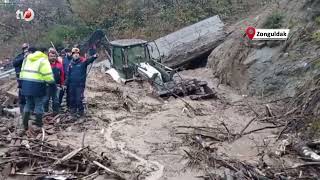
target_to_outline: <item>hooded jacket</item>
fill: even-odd
[[[48,60],[48,56],[40,51],[36,51],[35,53],[28,55],[26,59],[23,62],[21,69],[20,75],[20,79],[22,82],[22,95],[27,96],[34,96],[38,97],[45,96],[46,94],[46,85],[47,83],[51,84],[54,83],[54,79],[52,71],[51,66]]]

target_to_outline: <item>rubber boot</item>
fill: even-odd
[[[77,109],[75,108],[71,108],[70,111],[71,115],[76,115],[77,111]]]
[[[59,114],[60,108],[60,107],[59,103],[54,103],[53,106],[52,110],[53,108],[53,117],[54,117]]]
[[[40,128],[42,128],[43,124],[43,121],[42,120],[43,114],[36,114],[35,117],[36,117],[35,124],[37,126]]]
[[[24,130],[28,130],[28,122],[30,118],[31,113],[29,112],[24,112],[22,118],[23,122],[23,126]]]

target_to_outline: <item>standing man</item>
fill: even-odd
[[[97,58],[97,54],[95,53],[86,60],[82,58],[80,58],[80,50],[77,48],[73,48],[72,51],[72,60],[69,66],[67,79],[68,93],[70,104],[70,110],[72,114],[76,114],[76,112],[78,116],[83,116],[84,114],[84,107],[83,103],[85,86],[86,84],[87,70],[87,66],[92,63],[93,63],[96,58]]]
[[[56,82],[47,87],[47,96],[45,97],[44,104],[44,111],[47,112],[49,111],[49,103],[50,99],[52,100],[52,104],[53,116],[55,116],[59,113],[60,105],[59,99],[61,90],[63,85],[64,85],[64,77],[65,77],[62,63],[59,62],[57,54],[54,52],[49,52],[49,60],[55,81]]]
[[[71,49],[66,48],[65,50],[64,48],[65,54],[65,56],[63,58],[63,65],[65,77],[66,80],[67,78],[68,72],[70,63],[71,63],[72,58],[72,54]],[[66,83],[65,85],[65,89],[63,89],[63,93],[65,90],[66,94],[66,100],[67,106],[69,109],[69,100],[68,87]],[[62,102],[63,97],[62,95],[60,102]]]
[[[18,89],[19,89],[18,93],[19,101],[20,113],[22,116],[25,103],[26,103],[25,98],[21,93],[21,81],[19,79],[20,74],[21,70],[21,68],[23,61],[28,54],[28,52],[29,44],[25,43],[22,46],[22,52],[15,57],[13,61],[13,66],[15,69],[16,76],[18,84]]]
[[[61,64],[63,68],[63,69],[65,73],[64,66],[63,66],[65,55],[66,57],[65,49],[63,49],[63,51],[62,49],[58,58],[58,60]],[[65,89],[64,86],[65,88],[64,84],[62,84],[59,96],[59,105],[61,106],[63,99]],[[65,78],[66,74],[65,76],[64,74],[64,80]]]
[[[54,79],[49,61],[47,55],[40,51],[36,51],[36,48],[30,47],[28,52],[31,52],[23,62],[20,74],[20,79],[22,82],[22,95],[24,95],[26,99],[26,104],[24,108],[23,121],[24,131],[28,131],[28,121],[29,121],[33,106],[34,106],[34,111],[36,115],[36,120],[35,124],[37,126],[33,129],[36,133],[39,132],[43,125],[42,121],[42,117],[44,112],[43,105],[44,98],[46,94],[46,86],[54,83]]]

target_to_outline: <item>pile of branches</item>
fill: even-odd
[[[5,179],[9,176],[17,175],[22,176],[34,176],[37,178],[66,179],[92,179],[102,174],[108,173],[107,174],[117,179],[124,179],[122,174],[110,169],[110,160],[102,154],[103,155],[98,155],[88,147],[85,147],[74,149],[68,146],[54,145],[48,141],[33,139],[28,139],[17,137],[10,138],[11,144],[19,144],[10,147],[3,157],[0,157],[0,168]],[[4,141],[9,139],[6,137],[0,137]]]
[[[207,175],[199,177],[208,180],[250,180],[254,179],[269,180],[274,179],[278,180],[289,179],[295,179],[298,177],[301,179],[317,179],[320,175],[320,162],[314,162],[300,163],[289,167],[284,165],[278,158],[280,156],[274,156],[275,160],[280,164],[268,164],[264,160],[264,156],[268,155],[270,158],[270,154],[267,154],[267,151],[263,150],[260,154],[259,162],[253,164],[245,161],[241,161],[237,159],[230,158],[225,154],[217,151],[217,147],[213,144],[208,145],[205,141],[201,136],[189,136],[188,140],[190,147],[191,147],[189,151],[185,150],[186,156],[184,156],[188,159],[187,168],[195,168],[204,170]],[[288,147],[287,151],[290,151]]]
[[[252,108],[256,115],[244,126],[242,130],[236,132],[226,126],[223,122],[213,127],[203,127],[181,126],[177,127],[178,131],[177,134],[185,134],[191,150],[185,151],[187,159],[189,160],[188,167],[196,167],[204,170],[208,176],[202,178],[211,180],[222,179],[230,180],[234,179],[293,179],[298,177],[302,179],[317,179],[320,175],[320,157],[318,154],[320,151],[320,140],[314,141],[307,140],[301,133],[315,116],[315,111],[314,107],[320,95],[317,90],[311,89],[309,93],[291,99],[287,102],[292,104],[289,109],[283,108],[280,112],[273,111],[269,105],[266,105],[266,113],[262,114],[257,112]],[[217,152],[217,144],[223,142],[227,141],[231,142],[249,134],[264,130],[267,129],[280,129],[275,140],[280,141],[280,145],[275,152],[265,152],[266,147],[260,155],[261,157],[259,163],[253,164],[235,159],[229,157],[225,154]],[[294,165],[284,165],[280,157],[289,154],[295,156],[299,156],[299,163]],[[259,122],[266,122],[265,126],[261,128],[250,130],[247,129],[254,121]],[[263,160],[265,155],[279,163],[273,164],[268,164]]]

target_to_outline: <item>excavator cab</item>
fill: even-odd
[[[123,82],[130,81],[138,77],[151,80],[161,84],[164,82],[170,81],[172,78],[169,71],[173,69],[168,69],[161,67],[159,63],[151,59],[149,51],[148,42],[143,40],[137,39],[123,39],[121,40],[117,40],[110,42],[111,55],[111,59],[110,63],[112,69],[108,73],[115,79],[119,79]],[[117,74],[113,71],[117,71]]]
[[[148,51],[147,46],[147,42],[143,40],[135,39],[127,39],[123,40],[118,40],[110,42],[111,48],[111,67],[118,71],[121,78],[127,80],[132,79],[134,76],[136,68],[136,65],[144,62],[148,62],[150,57]]]

